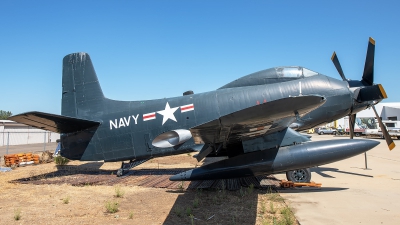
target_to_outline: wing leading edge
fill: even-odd
[[[34,112],[29,112],[16,115],[8,118],[11,120],[31,126],[37,128],[54,132],[59,133],[68,133],[75,132],[83,130],[100,125],[100,122],[93,121],[64,116],[46,113],[32,111]]]

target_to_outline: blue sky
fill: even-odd
[[[33,110],[59,114],[61,110],[61,82],[62,58],[69,53],[80,52],[89,52],[106,97],[121,100],[142,100],[178,96],[188,89],[196,93],[214,90],[239,77],[261,70],[277,66],[300,65],[329,76],[341,79],[329,58],[335,50],[347,78],[360,80],[363,72],[366,51],[369,35],[376,40],[375,65],[375,82],[383,85],[389,97],[385,102],[400,101],[399,89],[400,41],[400,3],[396,1],[302,1],[238,1],[98,1],[34,1],[2,0],[0,4],[0,80],[1,84],[0,109],[16,114]]]

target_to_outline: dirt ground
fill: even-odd
[[[119,178],[114,178],[116,170],[120,167],[120,163],[93,163],[73,161],[68,164],[68,168],[72,168],[76,172],[62,174],[56,172],[63,168],[58,167],[53,163],[19,167],[10,172],[0,172],[0,224],[161,224],[298,224],[292,212],[281,197],[271,188],[254,188],[250,185],[235,191],[229,191],[223,187],[203,189],[189,189],[187,183],[179,182],[166,188],[159,188],[144,186],[137,186],[130,182],[117,182]],[[135,168],[135,170],[154,169],[189,169],[201,165],[189,154],[180,155],[153,159]],[[101,171],[100,175],[108,177],[106,182],[99,185],[90,181],[94,175],[87,172]],[[89,182],[74,185],[73,179],[82,179],[82,175]],[[142,179],[131,174],[127,179]],[[107,211],[106,204],[109,210],[119,210],[114,213]],[[55,179],[62,182],[53,182]],[[68,182],[64,182],[67,177]]]

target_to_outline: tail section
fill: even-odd
[[[102,113],[103,102],[105,98],[101,88],[90,57],[87,53],[73,53],[64,57],[63,62],[62,87],[62,102],[61,115],[78,118],[93,118],[97,114]]]

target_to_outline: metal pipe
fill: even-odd
[[[367,157],[366,152],[364,153],[365,159],[365,169],[369,169],[367,167]]]

